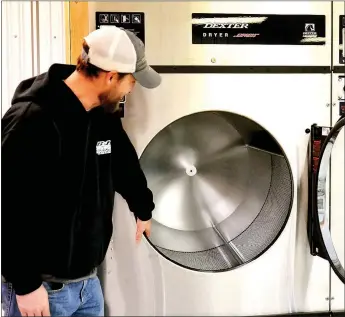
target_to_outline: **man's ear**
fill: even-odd
[[[107,81],[111,82],[110,83],[115,80],[116,80],[118,76],[117,72],[108,72],[107,75]]]

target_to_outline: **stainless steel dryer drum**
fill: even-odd
[[[146,147],[140,159],[141,165],[153,192],[156,206],[153,216],[152,233],[149,241],[160,254],[176,264],[192,270],[213,272],[230,270],[250,262],[266,251],[277,240],[289,217],[293,199],[293,180],[289,163],[281,147],[269,132],[249,118],[225,111],[202,111],[185,116],[171,123],[157,134]]]

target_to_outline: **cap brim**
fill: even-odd
[[[154,70],[149,66],[144,69],[144,70],[137,72],[136,71],[133,75],[140,85],[146,88],[151,89],[155,88],[159,86],[161,82],[161,76]]]

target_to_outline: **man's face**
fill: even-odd
[[[136,81],[132,74],[125,75],[124,77],[119,77],[118,73],[108,73],[105,77],[105,87],[103,91],[99,95],[99,99],[103,107],[111,112],[117,107],[119,102],[121,101],[123,97],[130,93],[134,87]]]

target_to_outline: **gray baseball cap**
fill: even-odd
[[[145,48],[143,43],[133,32],[114,26],[109,26],[107,27],[103,27],[92,32],[84,38],[89,47],[89,51],[87,57],[90,63],[106,71],[116,71],[122,73],[131,73],[141,86],[151,89],[158,87],[161,82],[161,76],[148,65],[145,54]],[[87,53],[83,52],[84,56]]]

